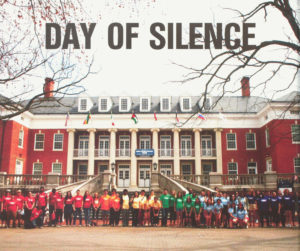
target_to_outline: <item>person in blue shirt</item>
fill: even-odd
[[[219,228],[221,224],[221,220],[223,205],[221,202],[221,199],[217,199],[217,201],[214,206],[214,210],[215,222],[215,226]]]
[[[229,228],[233,228],[233,226],[237,224],[238,221],[237,216],[237,209],[235,203],[236,202],[234,202],[230,204],[228,209],[229,219]]]
[[[244,207],[242,203],[239,203],[238,206],[237,210],[238,226],[241,228],[248,228],[248,214]]]
[[[223,227],[227,228],[229,220],[228,207],[229,202],[229,198],[227,194],[228,193],[223,193],[220,198],[221,202],[223,205],[222,213],[222,217],[221,222],[222,220]]]
[[[289,190],[287,189],[285,189],[284,192],[284,196],[282,198],[282,203],[281,203],[284,214],[286,226],[289,227],[291,227],[292,220],[292,216],[293,204],[292,198],[289,194]]]
[[[246,196],[248,201],[248,208],[250,228],[251,226],[254,227],[255,225],[255,224],[257,216],[257,200],[255,192],[253,189],[251,189]]]
[[[262,193],[259,195],[258,202],[258,211],[261,227],[264,227],[264,221],[266,218],[267,226],[269,226],[269,219],[268,215],[269,209],[269,201],[268,197],[265,196],[264,193]]]
[[[270,211],[271,225],[274,224],[277,228],[279,224],[279,203],[280,205],[276,192],[273,192],[272,195],[273,196],[269,199],[270,203]]]
[[[206,222],[206,227],[210,228],[211,226],[211,221],[214,208],[214,207],[213,203],[211,199],[208,199],[206,203],[204,205],[204,215]]]

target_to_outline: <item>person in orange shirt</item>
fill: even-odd
[[[114,224],[114,211],[112,207],[111,206],[111,201],[110,203],[110,214],[109,221],[109,225],[113,226]],[[116,197],[117,196],[116,189],[112,189],[111,192],[110,200],[113,201]]]
[[[135,196],[131,198],[132,208],[133,208],[132,221],[132,227],[137,227],[138,222],[138,218],[139,210],[140,200],[138,192],[135,192],[134,195]]]
[[[145,225],[143,224],[144,222],[144,204],[146,203],[147,199],[146,195],[145,194],[145,190],[142,190],[140,195],[139,198],[139,218],[138,216],[139,221],[139,225],[141,226]]]
[[[154,197],[154,201],[151,206],[153,211],[153,226],[157,226],[159,223],[159,214],[161,206],[161,204],[157,197]]]
[[[118,226],[119,222],[120,214],[120,210],[121,206],[120,201],[121,201],[120,197],[118,193],[117,192],[114,198],[110,200],[112,202],[110,202],[111,204],[110,205],[112,209],[113,215],[113,226]]]
[[[151,203],[152,203],[150,199],[151,199],[151,197],[149,194],[144,204],[144,220],[143,225],[146,226],[150,226],[150,215]]]
[[[110,196],[108,195],[108,191],[109,190],[105,189],[103,194],[100,199],[100,206],[102,214],[103,226],[107,226],[109,222],[110,205]]]

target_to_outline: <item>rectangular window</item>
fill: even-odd
[[[256,143],[255,134],[253,133],[246,133],[246,149],[250,150],[252,149],[256,149]]]
[[[54,137],[53,150],[63,150],[63,134],[54,134]]]
[[[101,99],[100,100],[100,111],[107,111],[108,109],[108,100],[109,99],[103,98]]]
[[[150,99],[148,98],[141,98],[140,101],[140,111],[142,111],[146,112],[150,110]]]
[[[271,170],[272,172],[272,159],[267,159],[266,162],[266,171],[270,172]]]
[[[43,164],[41,163],[34,163],[33,166],[33,175],[42,175],[43,169]]]
[[[35,134],[35,139],[34,150],[44,150],[44,134]]]
[[[209,110],[210,109],[212,104],[211,105],[212,101],[211,103],[211,98],[209,97],[207,97],[204,103],[204,105],[203,105],[205,110]]]
[[[187,97],[183,98],[181,100],[182,104],[181,102],[181,107],[182,111],[190,111],[191,109],[191,98]]]
[[[18,147],[23,148],[23,142],[24,136],[24,132],[25,131],[21,130],[19,132]]]
[[[109,145],[110,140],[109,136],[100,136],[99,139],[99,156],[107,156],[105,157],[109,156],[109,152],[110,144]]]
[[[160,173],[161,173],[168,176],[172,174],[172,166],[169,164],[161,164],[160,167]]]
[[[248,162],[248,174],[257,174],[257,163],[255,162]]]
[[[266,142],[266,146],[269,147],[270,145],[270,140],[269,129],[267,129],[269,128],[265,129],[265,134]]]
[[[80,108],[79,106],[80,110],[81,111],[87,111],[87,99],[80,99]]]
[[[300,143],[300,125],[295,125],[297,124],[293,125],[292,124],[291,130],[292,128],[292,142],[295,143]]]
[[[151,140],[150,136],[140,136],[140,148],[143,149],[151,149]]]
[[[62,164],[60,163],[52,163],[52,173],[58,174],[62,174]]]
[[[127,111],[128,109],[128,99],[126,98],[121,98],[120,105],[120,111]]]
[[[228,163],[228,174],[231,175],[237,175],[238,173],[237,163],[235,162],[232,162]]]
[[[235,150],[237,149],[236,144],[236,134],[234,133],[228,133],[226,134],[227,142],[227,149],[230,150]]]
[[[161,111],[170,111],[170,99],[168,98],[162,98],[161,101]]]
[[[294,160],[294,164],[295,172],[296,174],[300,174],[300,158],[295,158]]]

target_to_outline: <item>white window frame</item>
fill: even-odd
[[[171,97],[161,97],[160,100],[160,111],[165,112],[170,112],[171,110]],[[168,109],[163,109],[163,100],[166,99],[168,100],[168,107],[169,105]]]
[[[44,150],[45,144],[44,146],[45,140],[45,134],[43,133],[35,133],[34,147],[34,151],[44,151]],[[36,148],[37,139],[36,141],[37,135],[43,135],[43,142],[42,140],[43,144],[43,148],[42,149]],[[42,141],[37,141],[40,142]]]
[[[89,110],[88,107],[88,98],[79,98],[78,103],[78,111],[81,112],[85,112]],[[84,99],[86,102],[86,108],[84,109],[82,109],[82,104],[81,103]]]
[[[227,168],[228,175],[238,175],[238,163],[236,162],[229,162],[227,166],[228,170]],[[231,173],[229,172],[233,170],[230,170],[229,169],[230,164],[235,164],[236,168],[236,173],[232,174],[229,174]]]
[[[149,112],[151,109],[151,98],[149,97],[140,97],[140,112]],[[147,100],[148,104],[148,105],[147,109],[143,109],[143,100]]]
[[[211,109],[212,105],[212,98],[210,97],[206,97],[206,98],[205,102],[208,102],[209,103],[209,107],[206,106],[206,103],[204,103],[203,104],[204,111],[205,109],[207,111]]]
[[[247,165],[248,174],[250,174],[250,169],[255,169],[255,173],[253,174],[257,174],[257,162],[251,161],[252,162],[248,162]],[[255,163],[255,166],[249,166],[249,164],[252,164]]]
[[[131,106],[130,102],[130,98],[128,97],[120,97],[119,100],[119,112],[127,112],[129,111]],[[126,109],[122,109],[122,100],[126,100],[127,102],[127,107]]]
[[[251,132],[247,132],[245,136],[246,138],[246,150],[256,150],[256,134],[252,132],[250,133]],[[248,146],[248,142],[247,135],[250,135],[248,134],[254,135],[254,148],[249,148]]]
[[[266,143],[266,147],[270,147],[270,133],[269,128],[266,128],[265,131],[265,137]]]
[[[296,174],[300,174],[300,157],[296,157],[295,159],[294,157],[294,171]],[[299,166],[296,166],[296,159],[299,159]],[[299,168],[299,172],[296,172],[296,168]]]
[[[24,131],[22,128],[19,132],[18,141],[18,146],[19,148],[23,148],[24,140]]]
[[[236,133],[226,133],[226,144],[227,150],[237,150],[237,140]],[[234,139],[235,143],[235,148],[229,148],[228,145],[228,135],[231,134],[235,135],[235,141]]]
[[[181,111],[184,112],[190,112],[192,109],[191,101],[191,97],[181,97],[181,105],[180,103],[181,107]],[[184,100],[188,100],[189,104],[188,102],[188,108],[185,108],[184,105]]]
[[[299,132],[300,130],[300,125],[296,124],[292,124],[294,125],[291,125],[291,129],[292,143],[295,144],[300,144],[300,140],[298,141],[294,141],[294,137],[292,136],[296,135],[298,135],[294,133],[293,135],[293,127],[296,126],[294,127],[299,127]]]
[[[111,103],[110,98],[106,97],[100,97],[98,101],[98,111],[101,112],[107,112],[109,111],[111,107]],[[102,104],[101,106],[103,100],[106,100],[107,104],[107,108],[105,109],[102,108]]]
[[[33,166],[32,173],[34,175],[42,175],[43,173],[43,163],[39,162],[35,162],[34,164],[33,162]],[[41,174],[36,174],[35,171],[35,165],[41,165]]]
[[[52,173],[59,174],[61,175],[62,173],[62,163],[60,162],[56,162],[52,163]],[[60,165],[60,172],[58,173],[59,172],[54,172],[54,165]]]
[[[149,141],[149,148],[144,148],[147,149],[151,149],[151,136],[149,135],[140,135],[139,139],[139,143],[140,149],[144,149],[142,148],[141,147],[143,139],[145,141]]]
[[[64,134],[62,133],[55,133],[53,136],[53,151],[62,151],[63,150],[64,138]],[[62,135],[62,139],[61,144],[62,145],[61,148],[55,148],[55,144],[56,142],[59,143],[60,141],[59,142],[55,140],[55,136],[57,135]]]
[[[272,159],[271,158],[267,158],[266,161],[266,171],[271,171],[272,171]],[[270,165],[270,161],[271,163],[271,169],[269,170],[268,170]]]
[[[162,171],[168,170],[167,171],[169,170],[170,171],[170,175],[172,175],[173,171],[172,166],[172,164],[160,164],[159,167],[159,172],[162,173]],[[163,174],[168,175],[166,173]]]

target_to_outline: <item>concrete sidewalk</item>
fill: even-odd
[[[72,227],[50,228],[46,227],[42,229],[25,230],[23,229],[0,229],[0,250],[83,250],[177,250],[257,250],[286,250],[290,251],[295,250],[300,250],[300,229],[263,229],[259,228],[249,229],[238,229],[234,230],[224,229],[203,229],[181,228],[147,228],[99,227]]]

